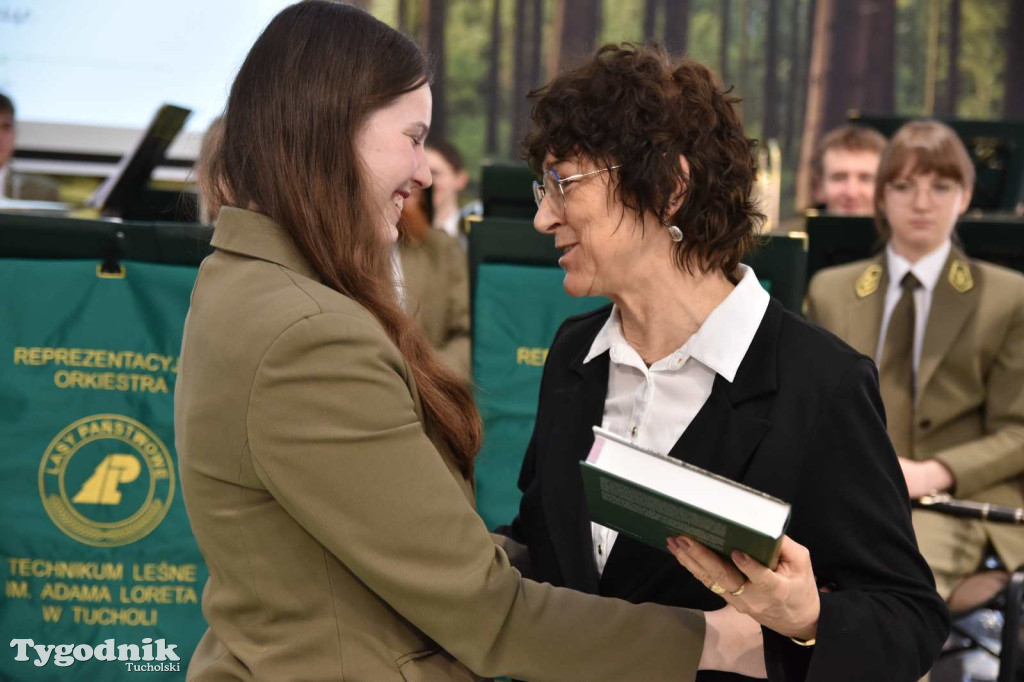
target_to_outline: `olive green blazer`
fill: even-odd
[[[913,434],[914,460],[938,459],[954,473],[956,498],[1020,507],[1024,503],[1024,275],[982,261],[971,261],[954,246],[933,294],[917,378],[917,399]],[[823,270],[814,277],[809,288],[808,313],[811,320],[830,330],[859,351],[874,358],[879,337],[887,284],[885,252],[873,259]],[[1024,532],[1017,526],[984,523],[982,527],[1003,561],[1012,569],[1024,563]],[[929,523],[930,532],[953,533],[957,525],[970,522],[946,516],[939,524]],[[930,539],[919,534],[922,549]]]
[[[471,377],[470,355],[471,351],[469,291],[467,254],[458,241],[439,229],[429,229],[421,243],[404,242],[398,247],[404,283],[405,307],[416,320],[431,345],[452,368],[467,380]]]
[[[60,198],[59,185],[49,178],[11,171],[7,174],[3,189],[3,196],[9,198],[23,200],[58,202]]]
[[[188,667],[190,680],[357,680],[362,682],[468,680],[505,674],[522,680],[693,681],[702,650],[704,621],[700,612],[600,598],[524,579],[473,509],[473,489],[422,427],[420,402],[409,366],[372,315],[353,300],[321,284],[286,232],[266,217],[240,209],[223,208],[212,239],[216,251],[201,265],[185,327],[175,399],[175,428],[183,492],[192,528],[211,573],[201,601],[209,626]]]

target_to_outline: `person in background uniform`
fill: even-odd
[[[188,680],[470,681],[503,674],[526,680],[691,681],[699,668],[756,672],[762,646],[757,632],[736,627],[743,621],[668,606],[630,604],[530,581],[518,569],[529,565],[522,546],[489,533],[473,506],[473,468],[481,440],[480,420],[469,385],[443,364],[399,304],[391,267],[401,210],[413,187],[429,187],[431,178],[422,147],[432,119],[429,61],[410,39],[356,7],[322,0],[308,0],[285,8],[268,24],[243,61],[230,91],[220,138],[213,137],[198,178],[208,205],[221,205],[208,258],[200,266],[183,335],[173,415],[182,489],[191,526],[210,573],[201,605],[209,626],[189,663]]]
[[[223,114],[212,120],[203,136],[194,168],[199,169],[206,167],[212,156],[216,153],[222,143],[224,125]],[[197,200],[200,222],[207,225],[215,225],[221,207],[219,203],[212,206],[210,202],[211,198],[205,191],[201,183],[197,183]],[[218,196],[222,198],[227,197],[226,188],[221,187]]]
[[[460,206],[460,193],[465,190],[469,181],[469,177],[465,170],[462,155],[454,145],[444,140],[427,142],[426,152],[433,183],[431,190],[433,197],[433,228],[441,230],[458,241],[465,249],[467,242],[462,223],[467,216],[481,214],[480,202]]]
[[[417,190],[403,205],[401,236],[397,250],[402,280],[401,293],[405,310],[413,316],[431,345],[453,370],[468,381],[471,376],[470,356],[471,352],[468,271],[466,254],[458,241],[441,230],[433,229],[421,204],[425,196],[424,192]],[[430,145],[426,156],[430,161]]]
[[[614,304],[564,321],[552,342],[543,373],[536,422],[520,473],[521,504],[517,518],[503,531],[527,546],[538,579],[636,603],[660,603],[707,610],[739,608],[764,626],[765,661],[770,680],[827,682],[916,681],[931,665],[949,631],[949,616],[915,543],[901,471],[886,434],[874,366],[870,359],[786,309],[763,289],[754,271],[742,263],[764,218],[750,199],[757,167],[752,141],[746,138],[734,103],[703,64],[671,57],[660,47],[607,46],[577,68],[563,73],[533,95],[532,128],[524,145],[530,166],[544,180],[534,186],[538,209],[533,225],[563,253],[564,289],[572,296],[607,296]],[[728,563],[695,542],[671,546],[674,556],[589,520],[579,464],[593,444],[592,426],[600,426],[638,446],[688,462],[792,503],[792,517],[775,572],[736,552]],[[764,602],[788,592],[790,622],[780,622]],[[736,680],[721,673],[705,672],[699,680]]]
[[[967,257],[956,242],[954,227],[970,203],[975,169],[959,137],[943,123],[927,120],[907,123],[896,133],[882,157],[874,196],[875,222],[886,249],[872,259],[823,270],[814,277],[809,288],[809,317],[878,362],[889,431],[912,499],[941,490],[962,499],[1018,507],[1024,505],[1024,275]],[[1024,532],[1015,527],[953,517],[926,510],[914,510],[913,519],[920,549],[933,571],[940,594],[947,598],[965,578],[979,569],[987,548],[992,547],[1010,571],[1024,563]]]
[[[11,168],[11,162],[15,148],[16,136],[15,108],[11,99],[0,92],[0,196],[10,199],[59,202],[59,186],[54,182],[46,178],[17,172]]]
[[[812,159],[812,174],[816,203],[824,207],[825,212],[835,215],[868,216],[873,215],[873,200],[877,167],[887,140],[882,134],[871,128],[853,124],[841,126],[830,131],[822,139]]]

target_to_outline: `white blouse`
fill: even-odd
[[[716,373],[731,383],[762,321],[770,299],[751,268],[741,265],[742,278],[731,293],[711,313],[697,331],[675,352],[647,367],[637,352],[624,338],[618,309],[614,307],[608,320],[596,336],[584,364],[607,351],[610,355],[609,378],[602,422],[602,427],[627,439],[641,447],[667,455],[710,396]],[[592,522],[592,536],[598,573],[602,573],[617,536],[617,532]]]

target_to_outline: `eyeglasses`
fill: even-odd
[[[956,190],[960,187],[958,183],[948,180],[933,180],[926,184],[903,180],[888,182],[885,186],[888,198],[901,203],[909,204],[916,200],[919,191],[924,193],[930,203],[934,203],[949,200],[955,195]]]
[[[533,181],[533,193],[538,209],[546,198],[549,198],[551,207],[560,217],[565,215],[565,194],[564,189],[567,185],[593,175],[611,171],[621,167],[622,164],[584,173],[577,174],[564,178],[560,178],[557,172],[553,168],[545,171],[540,182]]]

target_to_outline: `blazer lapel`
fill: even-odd
[[[887,289],[889,284],[886,262],[885,250],[872,261],[870,267],[878,266],[882,268],[882,274],[877,286],[873,291],[862,297],[859,292],[853,303],[848,307],[845,340],[857,351],[874,359],[876,354],[881,328]]]
[[[566,586],[590,593],[597,593],[599,577],[594,559],[590,520],[578,464],[586,457],[594,441],[592,427],[601,424],[609,374],[609,355],[607,351],[584,365],[583,360],[589,351],[588,343],[572,363],[570,375],[576,380],[560,391],[565,407],[551,436],[553,443],[547,451],[558,454],[545,465],[552,468],[542,492],[546,517],[550,526],[552,539]]]
[[[714,387],[706,403],[677,442],[670,452],[670,456],[733,480],[741,479],[751,456],[768,429],[769,423],[766,419],[748,414],[734,405],[730,398],[730,388],[728,382],[720,376],[716,376]]]
[[[972,313],[978,305],[979,289],[973,281],[968,259],[956,248],[952,249],[934,290],[923,342],[917,380],[917,395],[922,395],[940,363],[944,359]],[[958,267],[966,269],[966,280],[962,279],[958,281],[959,291],[952,282],[955,261],[959,261]],[[969,287],[965,285],[965,281],[970,283]]]
[[[771,425],[767,418],[770,401],[753,399],[773,394],[777,389],[776,361],[778,338],[782,317],[782,308],[773,298],[732,383],[717,374],[709,398],[669,453],[673,457],[734,480],[741,480],[751,456]]]

